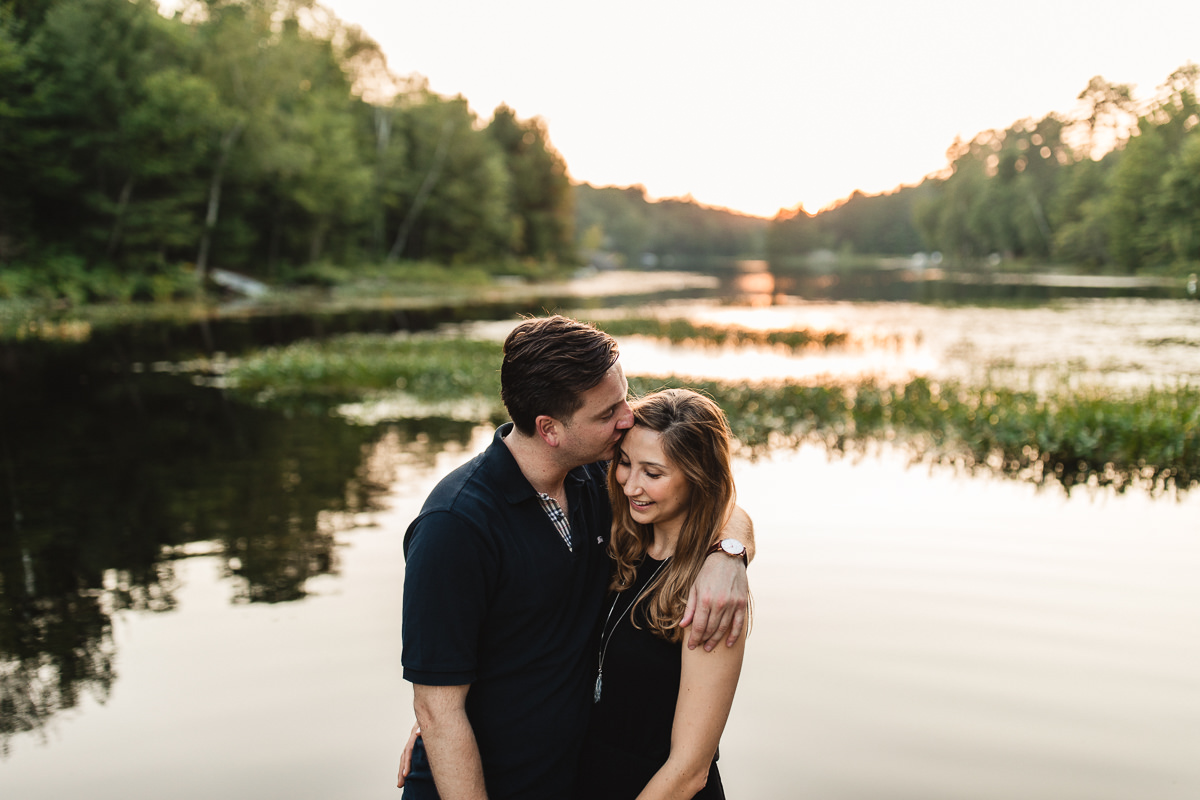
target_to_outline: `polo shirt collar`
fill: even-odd
[[[502,439],[512,431],[514,424],[510,421],[500,426],[495,432],[491,449],[492,468],[496,483],[504,497],[510,503],[515,504],[537,497],[537,493],[521,470],[512,453]],[[574,468],[568,472],[567,479],[570,483],[577,485],[586,481],[585,470],[583,466]]]

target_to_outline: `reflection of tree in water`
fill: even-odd
[[[113,667],[114,652],[109,615],[102,609],[98,597],[75,595],[40,597],[21,608],[7,607],[0,642],[0,754],[8,755],[10,738],[15,734],[39,730],[47,717],[59,710],[75,706],[82,692],[88,692],[101,702],[107,700],[115,675]]]
[[[0,539],[0,753],[6,753],[12,735],[37,731],[57,712],[74,706],[85,693],[104,703],[117,676],[110,615],[123,610],[162,612],[176,607],[173,559],[189,555],[188,543],[211,542],[202,552],[221,554],[235,583],[234,602],[281,602],[303,597],[308,578],[336,571],[335,536],[363,512],[375,509],[389,476],[379,455],[381,440],[410,459],[432,458],[446,442],[468,443],[473,425],[449,421],[403,421],[375,427],[349,425],[319,407],[272,411],[232,403],[219,390],[197,387],[175,376],[96,371],[88,365],[45,367],[24,365],[1,381],[22,391],[0,391],[0,520],[13,520],[13,531]]]

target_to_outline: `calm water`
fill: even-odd
[[[17,522],[0,544],[0,653],[0,790],[6,798],[262,797],[335,798],[391,797],[398,750],[412,720],[408,687],[399,676],[401,534],[437,478],[484,446],[491,432],[466,420],[392,420],[360,426],[318,407],[281,414],[241,406],[183,376],[121,370],[95,352],[36,362],[8,353],[21,382],[3,386],[6,514]],[[756,520],[760,554],[751,571],[757,613],[742,683],[722,746],[723,770],[732,798],[1092,799],[1196,798],[1200,785],[1200,492],[1164,497],[1053,488],[908,464],[905,453],[885,449],[851,461],[808,447],[737,465],[740,499]],[[799,355],[673,347],[632,338],[622,343],[628,372],[723,377],[991,374],[1120,386],[1200,375],[1200,304],[1164,299],[1078,299],[1014,308],[937,307],[900,302],[798,301],[775,297],[775,303],[682,300],[652,307],[705,321],[850,330],[857,341],[841,353]],[[510,322],[477,324],[484,335],[502,335]]]

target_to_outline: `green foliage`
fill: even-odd
[[[917,378],[907,384],[883,386],[867,381],[847,385],[807,386],[791,383],[754,385],[638,376],[630,379],[631,391],[637,395],[672,386],[687,386],[709,394],[725,409],[736,438],[751,456],[779,447],[815,440],[838,452],[861,449],[875,442],[893,442],[909,448],[915,459],[995,471],[1040,483],[1056,481],[1067,487],[1087,483],[1110,486],[1120,491],[1138,484],[1160,491],[1173,486],[1186,490],[1200,481],[1200,390],[1186,386],[1170,389],[1155,388],[1117,395],[1062,389],[1047,396],[990,385],[968,386]]]
[[[927,194],[915,210],[915,221],[928,246],[968,263],[996,253],[1004,258],[1065,261],[1093,268],[1115,265],[1128,272],[1167,270],[1186,274],[1200,258],[1200,220],[1197,211],[1200,120],[1196,91],[1200,68],[1190,64],[1175,71],[1139,118],[1135,115],[1130,87],[1094,78],[1080,95],[1083,111],[1074,121],[1052,114],[1038,121],[1020,121],[1004,131],[985,131],[968,143],[958,142],[949,150],[950,175],[926,180]],[[1105,137],[1117,139],[1112,151],[1095,161]],[[1125,137],[1125,128],[1135,121],[1131,135]],[[1085,146],[1073,150],[1068,141]]]
[[[766,235],[766,250],[768,258],[775,264],[795,255],[804,254],[826,247],[830,239],[821,231],[816,217],[808,213],[801,205],[789,210],[781,210],[771,222]]]
[[[915,208],[929,191],[927,186],[903,187],[891,193],[869,196],[857,191],[843,201],[812,216],[801,207],[779,212],[770,225],[767,236],[767,256],[775,263],[784,263],[791,257],[821,249],[864,254],[887,255],[911,254],[923,250],[924,244],[915,222]]]
[[[46,302],[59,301],[75,306],[97,302],[166,301],[194,296],[197,289],[194,275],[186,268],[178,267],[139,272],[121,270],[108,263],[89,267],[81,256],[60,250],[45,255],[35,267],[16,263],[0,271],[0,300],[28,299]]]
[[[388,257],[437,260],[457,263],[485,261],[511,253],[514,225],[509,213],[510,178],[501,148],[492,138],[476,130],[477,120],[463,97],[445,99],[423,90],[393,116],[388,142],[398,138],[401,144],[385,176],[382,200],[386,213]]]
[[[704,266],[738,257],[759,257],[764,251],[766,220],[726,210],[705,207],[688,198],[648,202],[644,187],[593,187],[587,183],[575,186],[576,228],[580,237],[580,247],[614,255],[625,264],[642,266],[644,258],[649,257],[658,265]],[[582,238],[586,236],[590,247],[585,248]]]
[[[574,261],[573,236],[573,197],[564,159],[551,147],[545,123],[537,118],[521,121],[507,105],[501,105],[495,111],[486,131],[499,145],[504,155],[508,172],[512,179],[509,187],[510,205],[514,219],[513,248],[518,256],[544,261]]]
[[[1010,258],[1048,259],[1055,240],[1049,217],[1063,168],[1076,159],[1063,137],[1067,122],[1053,113],[1037,121],[1023,120],[1003,131],[984,131],[969,142],[957,142],[950,148],[950,176],[928,182],[930,190],[917,213],[918,223],[929,245],[966,262],[997,252]]]
[[[84,272],[115,270],[150,289],[85,291],[89,297],[156,295],[182,264],[195,263],[198,282],[213,265],[279,280],[310,263],[375,263],[387,257],[453,263],[521,263],[525,273],[544,273],[543,264],[572,262],[571,197],[562,160],[550,147],[541,121],[521,121],[503,106],[492,126],[481,126],[463,98],[440,98],[418,81],[401,84],[387,74],[377,45],[314,3],[277,0],[191,0],[175,17],[162,17],[154,0],[61,0],[51,3],[0,3],[0,266],[10,271],[18,260],[26,266],[3,279],[3,293],[42,294],[64,285],[48,262],[68,253]],[[367,103],[355,90],[391,82],[403,88],[394,99]]]
[[[236,364],[227,374],[239,392],[255,395],[266,392],[273,397],[315,395],[346,399],[386,390],[399,390],[425,401],[467,397],[498,399],[501,347],[499,343],[445,338],[404,338],[375,335],[347,335],[321,341],[307,340],[284,347],[260,351]]]
[[[804,329],[793,329],[773,331],[761,331],[732,326],[698,325],[682,318],[667,319],[626,317],[607,320],[600,323],[600,327],[614,337],[637,335],[666,339],[674,343],[686,343],[716,346],[779,346],[793,350],[815,347],[831,347],[845,344],[848,338],[847,334],[833,331],[817,332]]]
[[[1107,193],[1111,170],[1117,161],[1116,152],[1099,161],[1084,159],[1065,167],[1064,176],[1051,209],[1051,223],[1053,230],[1052,254],[1056,260],[1093,267],[1101,267],[1110,264],[1113,258],[1111,242],[1110,204]]]
[[[629,376],[631,393],[636,397],[666,387],[687,386],[712,396],[725,410],[740,447],[751,458],[777,448],[817,442],[840,454],[887,442],[907,448],[915,459],[990,470],[1039,483],[1058,482],[1067,487],[1088,483],[1123,489],[1138,485],[1157,490],[1192,487],[1200,481],[1200,390],[1186,385],[1115,393],[1064,386],[1044,394],[987,383],[974,385],[917,378],[905,384],[883,385],[867,380],[842,384],[808,385],[793,382],[761,383],[682,379],[674,377]],[[313,396],[340,401],[400,392],[426,403],[470,399],[491,419],[500,418],[499,381],[500,344],[451,338],[353,335],[261,351],[236,364],[227,375],[237,392],[273,402]],[[617,335],[629,335],[608,321],[603,327]]]

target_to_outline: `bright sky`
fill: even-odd
[[[998,4],[957,0],[738,0],[607,0],[590,3],[544,0],[323,0],[341,19],[358,25],[382,45],[394,74],[423,74],[440,95],[462,94],[484,120],[503,101],[523,118],[541,116],[574,179],[600,185],[644,185],[652,197],[692,196],[699,202],[767,216],[800,203],[813,212],[858,189],[873,194],[917,181],[946,165],[945,152],[955,139],[1054,111],[1069,112],[1092,75],[1135,86],[1135,96],[1147,99],[1174,69],[1189,61],[1200,63],[1200,0],[1090,0],[1009,0]]]

